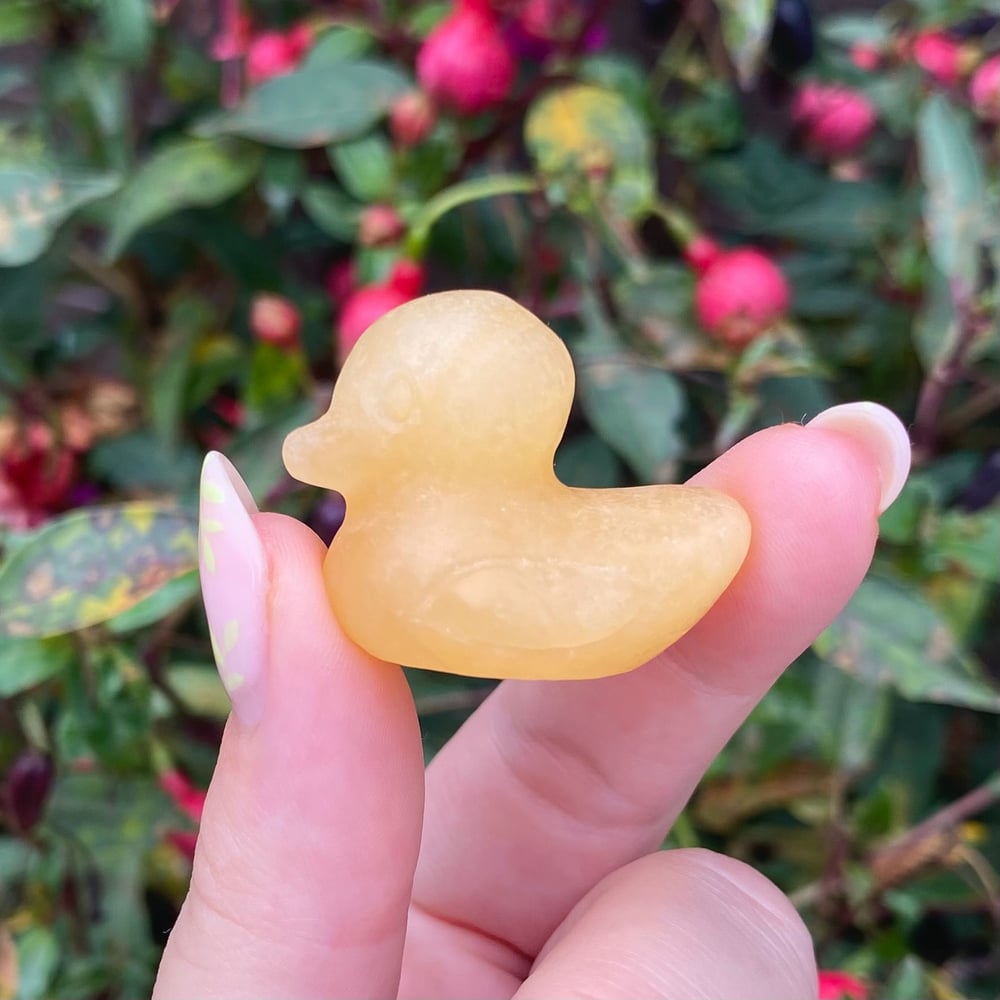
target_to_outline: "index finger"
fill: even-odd
[[[503,683],[434,761],[427,775],[425,824],[404,963],[404,996],[426,993],[427,955],[457,926],[477,932],[462,938],[470,950],[487,951],[493,966],[524,974],[530,961],[576,901],[609,872],[656,848],[710,762],[777,676],[838,614],[868,569],[875,542],[879,509],[900,489],[908,467],[909,444],[903,426],[884,408],[859,403],[830,413],[813,426],[786,425],[760,432],[735,447],[696,478],[699,485],[716,487],[741,501],[754,529],[750,554],[732,586],[694,630],[654,661],[631,673],[588,682]],[[468,983],[434,980],[436,996],[468,995]]]

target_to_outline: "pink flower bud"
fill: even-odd
[[[241,57],[246,53],[252,37],[252,23],[250,18],[245,14],[239,12],[233,22],[224,26],[222,30],[212,42],[211,54],[214,59],[220,61],[226,61]]]
[[[880,67],[882,59],[882,52],[876,45],[860,42],[850,46],[849,57],[854,66],[865,72],[872,72]]]
[[[363,246],[372,247],[383,246],[397,242],[404,233],[406,228],[405,222],[396,209],[390,205],[378,204],[367,207],[361,215],[358,228],[358,241]]]
[[[195,788],[187,778],[179,771],[175,769],[169,769],[160,774],[159,781],[160,786],[173,802],[177,808],[195,823],[201,822],[207,792]]]
[[[699,322],[710,335],[733,347],[742,348],[768,329],[783,316],[789,305],[790,291],[784,275],[769,257],[753,248],[722,252],[699,277],[695,292],[695,309]]]
[[[703,274],[719,256],[722,252],[720,246],[711,238],[703,234],[698,234],[684,248],[683,253],[684,259],[697,274]]]
[[[426,277],[425,268],[415,261],[405,258],[396,262],[389,274],[388,283],[391,287],[411,298],[417,297],[422,291]]]
[[[249,320],[251,331],[256,339],[287,350],[298,347],[298,337],[301,324],[300,314],[296,306],[288,299],[276,294],[257,294],[252,301]]]
[[[959,42],[940,31],[927,31],[917,35],[913,42],[912,53],[914,60],[926,73],[943,86],[951,86],[957,83],[962,73],[962,48]]]
[[[995,55],[981,64],[970,81],[969,93],[973,109],[977,116],[983,120],[995,124],[1000,124],[1000,55]]]
[[[867,1000],[868,994],[868,987],[862,980],[850,974],[835,970],[819,971],[818,978],[818,1000],[842,1000],[846,998],[853,1000]]]
[[[34,828],[42,816],[53,781],[54,767],[50,757],[36,750],[26,750],[19,755],[7,771],[2,790],[0,805],[8,822],[16,832],[23,834]]]
[[[418,90],[412,90],[401,95],[393,104],[390,111],[390,131],[395,141],[400,147],[407,148],[417,145],[429,135],[436,123],[436,115],[433,107],[426,94]]]
[[[498,20],[486,0],[460,0],[455,9],[425,40],[417,56],[417,75],[421,85],[431,98],[445,107],[462,114],[476,114],[503,102],[511,91],[516,72],[515,62],[502,34]]]
[[[335,309],[339,308],[342,302],[350,295],[356,284],[356,269],[353,260],[348,259],[338,261],[331,265],[324,280],[325,288],[331,304]]]
[[[261,32],[252,38],[247,48],[246,57],[246,69],[248,81],[255,85],[275,77],[289,73],[299,65],[311,42],[311,33],[305,25],[299,25],[286,32],[272,31]]]
[[[799,90],[793,103],[792,114],[793,121],[802,128],[807,144],[820,154],[832,157],[847,156],[857,151],[868,139],[875,128],[877,117],[874,107],[864,95],[845,86],[808,82]]]
[[[417,297],[422,289],[424,278],[423,268],[415,262],[404,260],[397,263],[390,274],[388,281],[382,284],[363,286],[351,294],[345,302],[337,326],[337,339],[339,356],[342,363],[361,336],[374,322],[393,309]]]

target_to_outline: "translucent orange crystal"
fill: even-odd
[[[631,670],[673,642],[701,618],[732,580],[749,548],[750,520],[738,502],[714,490],[671,485],[609,490],[568,488],[556,479],[552,463],[573,399],[574,371],[563,342],[530,312],[505,296],[485,291],[456,291],[426,296],[395,309],[370,327],[347,358],[326,415],[287,437],[284,462],[295,478],[343,493],[347,507],[346,519],[330,548],[323,571],[332,608],[349,638],[380,659],[422,668],[493,678],[565,679],[598,677]]]

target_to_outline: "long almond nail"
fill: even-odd
[[[900,494],[909,473],[911,461],[911,444],[905,427],[893,412],[880,404],[869,402],[856,402],[832,407],[818,414],[807,426],[839,431],[850,435],[863,443],[873,455],[878,465],[881,481],[880,513],[884,512]]]
[[[268,567],[265,553],[252,519],[257,509],[249,491],[233,465],[217,451],[206,455],[202,471],[200,501],[199,549],[202,590],[214,655],[221,679],[230,697],[235,717],[242,725],[253,726],[261,719],[264,709],[265,673],[268,623],[267,594]]]

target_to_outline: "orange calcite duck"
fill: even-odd
[[[416,667],[491,678],[560,679],[590,678],[629,671],[672,643],[701,618],[732,580],[749,549],[750,520],[738,502],[713,490],[672,485],[610,490],[568,488],[556,479],[552,463],[573,399],[574,371],[563,341],[531,313],[507,297],[487,291],[456,291],[424,296],[394,310],[369,327],[348,358],[335,387],[329,411],[317,421],[290,434],[284,446],[284,462],[294,478],[343,493],[348,510],[330,549],[323,569],[331,605],[347,635],[377,658]]]

